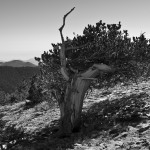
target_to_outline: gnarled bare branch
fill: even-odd
[[[66,69],[66,59],[65,52],[66,48],[65,50],[65,44],[63,35],[62,31],[65,25],[65,21],[67,16],[73,11],[75,7],[71,9],[68,13],[64,15],[63,20],[63,24],[59,29],[61,37],[62,43],[60,53],[61,68],[61,72],[64,78],[68,81],[69,79],[69,74]]]
[[[100,63],[102,64],[95,64],[91,67],[85,72],[81,74],[82,77],[87,78],[95,78],[100,72],[104,73],[102,72],[114,72],[115,70],[115,69],[107,65]]]
[[[62,43],[63,45],[64,42],[64,38],[62,32],[63,29],[65,25],[65,21],[67,16],[76,8],[74,6],[68,13],[64,15],[63,20],[63,24],[59,29],[61,35]]]

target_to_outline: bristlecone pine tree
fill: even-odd
[[[42,71],[43,79],[48,82],[50,93],[51,91],[51,96],[57,100],[60,108],[61,118],[61,126],[60,130],[62,133],[62,135],[68,135],[75,130],[80,128],[82,107],[85,94],[88,90],[91,85],[96,85],[102,87],[108,85],[113,85],[119,82],[129,81],[133,81],[140,75],[140,71],[142,67],[141,64],[148,63],[150,50],[149,41],[145,37],[143,33],[138,37],[129,38],[127,30],[120,31],[121,27],[120,21],[118,24],[109,24],[107,25],[101,21],[97,22],[95,26],[89,25],[85,28],[82,35],[78,35],[71,39],[68,38],[64,39],[62,31],[65,25],[65,21],[67,16],[75,9],[73,7],[63,18],[63,24],[59,29],[61,37],[62,43],[52,44],[53,48],[48,52],[44,52],[41,56],[41,58],[34,58],[39,61],[39,65]]]

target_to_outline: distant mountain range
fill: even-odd
[[[0,91],[4,91],[5,93],[9,93],[14,92],[17,86],[21,84],[23,79],[28,80],[34,75],[37,74],[41,73],[40,72],[38,65],[38,61],[37,63],[34,59],[31,59],[23,61],[21,60],[17,60],[5,61],[1,61],[0,59]]]
[[[34,59],[30,59],[26,61],[19,60],[15,60],[4,62],[0,61],[0,66],[4,66],[17,67],[37,67],[38,63],[38,61],[37,63]]]

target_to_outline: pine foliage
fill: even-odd
[[[66,38],[65,42],[66,54],[65,52],[67,63],[67,72],[74,74],[73,70],[77,71],[78,73],[82,73],[92,66],[94,64],[98,64],[103,63],[114,68],[116,70],[111,74],[104,73],[103,75],[98,76],[98,83],[93,85],[101,87],[114,85],[118,83],[118,82],[135,81],[142,75],[147,71],[147,67],[149,62],[150,52],[150,41],[144,37],[144,33],[137,37],[130,38],[127,30],[121,30],[121,23],[115,24],[109,24],[103,23],[101,20],[94,25],[88,25],[83,31],[83,35],[77,35],[72,39]],[[36,58],[41,68],[43,77],[44,77],[51,91],[52,95],[57,95],[56,92],[58,93],[64,94],[64,90],[66,86],[66,82],[63,78],[60,72],[60,58],[59,54],[60,52],[61,42],[56,44],[52,44],[53,49],[43,53],[40,58]]]

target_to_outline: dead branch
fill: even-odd
[[[115,69],[109,66],[102,63],[100,64],[95,64],[86,71],[80,75],[84,78],[96,78],[94,77],[100,73],[107,72],[114,72],[115,70]]]
[[[67,16],[76,8],[74,6],[68,13],[64,15],[63,20],[63,24],[59,29],[61,35],[62,43],[63,45],[64,42],[64,38],[62,32],[63,29],[65,25],[65,21]]]
[[[64,15],[63,20],[63,24],[59,29],[61,37],[62,43],[60,53],[61,68],[61,72],[64,78],[68,81],[69,79],[69,74],[66,69],[66,62],[65,49],[66,51],[65,47],[65,43],[62,31],[65,25],[65,21],[67,16],[75,9],[75,7],[71,9],[68,13]]]

